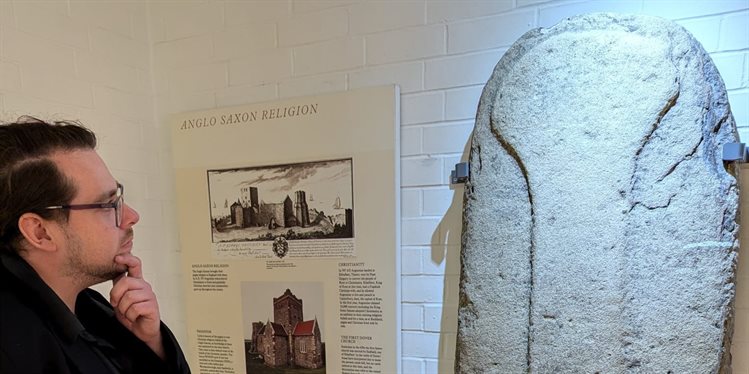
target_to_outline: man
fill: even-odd
[[[47,123],[26,117],[23,123],[0,124],[0,373],[93,373],[190,373],[189,369],[179,345],[170,331],[161,321],[156,296],[144,278],[140,260],[131,253],[133,242],[133,226],[140,220],[137,212],[123,202],[123,188],[110,173],[105,164],[95,151],[96,139],[94,134],[79,124],[66,122]],[[110,280],[113,284],[108,301],[89,286]]]

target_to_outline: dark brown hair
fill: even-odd
[[[94,149],[96,145],[96,135],[78,122],[64,121],[47,122],[31,117],[25,116],[12,123],[0,124],[0,250],[18,251],[20,236],[18,220],[23,213],[34,212],[47,219],[61,217],[67,219],[67,213],[54,210],[45,210],[44,207],[69,203],[77,193],[75,187],[60,171],[50,157],[54,153],[60,151],[71,151],[81,149]]]

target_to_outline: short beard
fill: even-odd
[[[112,280],[126,272],[117,270],[113,258],[110,266],[94,265],[84,261],[82,245],[79,237],[74,233],[65,232],[65,236],[68,243],[68,256],[63,271],[65,275],[74,279],[83,286],[87,287],[107,281]]]

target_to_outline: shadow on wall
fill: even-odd
[[[464,184],[451,184],[450,188],[453,192],[451,202],[442,219],[431,237],[431,259],[432,263],[444,269],[443,301],[441,313],[440,328],[439,356],[438,373],[450,373],[454,372],[454,366],[457,330],[457,317],[459,294],[460,266],[460,257],[462,238]],[[470,150],[472,136],[468,138],[459,162],[467,162]]]

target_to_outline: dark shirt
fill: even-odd
[[[162,360],[144,343],[117,321],[112,308],[106,299],[94,290],[86,289],[79,294],[76,301],[76,314],[72,313],[58,296],[47,286],[30,265],[17,255],[3,251],[0,255],[0,373],[7,374],[21,373],[26,374],[47,373],[72,374],[143,373],[190,373],[190,369],[178,344],[170,330],[162,322],[161,329],[167,360]]]

